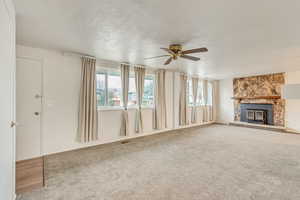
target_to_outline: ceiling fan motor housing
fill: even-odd
[[[179,44],[173,44],[169,46],[169,49],[173,51],[175,54],[176,52],[176,54],[181,52],[182,50],[182,46]]]

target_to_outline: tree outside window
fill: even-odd
[[[97,100],[98,106],[122,106],[121,95],[122,95],[120,71],[108,71],[110,72],[104,71],[106,72],[99,72],[96,74],[97,88],[96,93],[97,91]],[[154,102],[154,75],[146,75],[144,85],[144,90],[142,106],[153,106]],[[128,106],[133,106],[137,105],[137,98],[135,80],[134,73],[131,73],[129,79],[128,103]]]

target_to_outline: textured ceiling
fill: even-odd
[[[299,24],[300,14],[300,1],[294,0],[253,0],[249,1],[233,0],[142,0],[15,0],[17,15],[17,42],[20,44],[78,52],[94,55],[98,58],[148,65],[154,67],[162,67],[165,58],[145,62],[143,58],[165,54],[159,47],[166,47],[171,43],[180,43],[186,48],[208,47],[209,52],[201,54],[194,54],[201,56],[201,61],[197,62],[179,60],[172,63],[169,67],[211,78],[221,78],[275,72],[300,70],[300,28]]]

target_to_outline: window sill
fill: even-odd
[[[124,108],[120,106],[101,106],[100,108],[99,106],[97,110],[100,111],[120,111],[124,110]],[[150,106],[145,106],[141,108],[143,109],[141,110],[151,110],[155,108]],[[135,110],[138,108],[136,107],[129,107],[128,110]]]

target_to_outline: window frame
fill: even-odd
[[[99,74],[104,74],[105,78],[105,87],[104,85],[105,91],[105,105],[98,105],[98,101],[97,104],[97,109],[100,110],[106,111],[107,110],[123,110],[123,106],[114,106],[108,105],[109,101],[109,97],[108,92],[109,88],[108,87],[108,79],[109,73],[115,72],[120,73],[120,70],[116,68],[97,67],[96,71],[96,75]],[[154,83],[155,85],[155,77],[154,73],[146,73],[145,76],[145,80],[147,76],[152,76],[153,84],[153,104],[151,105],[143,105],[142,103],[142,109],[152,109],[154,108],[155,90]],[[129,105],[128,107],[129,111],[131,109],[136,109],[138,108],[137,104],[133,104],[135,105]],[[133,77],[134,79],[134,74],[133,70],[130,70],[130,75],[131,79]],[[122,94],[120,94],[120,98],[122,98]],[[144,98],[144,93],[143,96]]]

